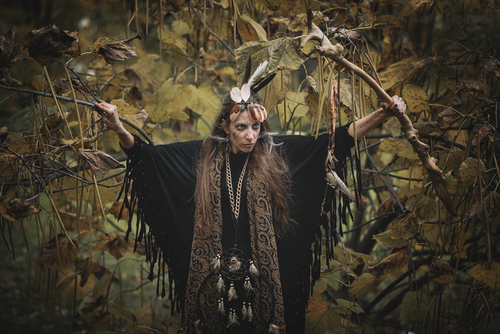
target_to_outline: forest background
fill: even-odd
[[[313,41],[300,50],[299,46],[307,34],[307,9],[312,8],[316,23],[333,43],[344,45],[344,57],[369,73],[389,94],[402,96],[408,105],[407,115],[428,150],[429,161],[435,161],[449,202],[445,205],[436,194],[438,186],[395,119],[390,119],[360,142],[353,151],[361,179],[354,172],[346,181],[354,191],[353,178],[362,181],[364,206],[351,205],[353,216],[343,228],[342,244],[322,246],[322,269],[311,296],[307,317],[307,333],[500,333],[500,253],[498,100],[500,96],[500,65],[496,51],[500,49],[500,6],[497,1],[461,0],[306,1],[176,0],[28,0],[3,2],[0,12],[0,118],[0,229],[2,235],[0,265],[0,330],[4,333],[175,333],[179,328],[179,316],[171,317],[169,299],[156,297],[157,279],[145,261],[143,242],[134,253],[133,235],[125,241],[126,220],[116,220],[122,203],[116,202],[123,178],[125,158],[114,135],[102,127],[90,103],[95,97],[118,105],[121,117],[159,144],[205,138],[224,95],[239,82],[249,52],[255,68],[262,60],[269,60],[267,74],[276,73],[274,80],[261,92],[274,131],[281,133],[311,135],[329,130],[330,87],[337,87],[338,125],[370,113],[381,102],[360,78],[315,52]],[[326,226],[325,234],[340,232],[340,226]],[[335,258],[329,262],[324,255],[333,248]]]

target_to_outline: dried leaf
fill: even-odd
[[[161,87],[162,83],[166,81],[170,74],[171,69],[169,64],[164,62],[158,54],[147,54],[140,57],[138,61],[134,65],[129,68],[125,69],[124,74],[130,82],[141,90],[149,89],[153,91],[157,91]]]
[[[337,306],[332,307],[336,309],[342,314],[354,313],[359,314],[364,313],[364,311],[361,306],[357,303],[353,302],[352,301],[339,298],[338,298],[334,301],[339,305]]]
[[[77,257],[79,250],[77,241],[73,239],[70,240],[65,234],[59,234],[48,242],[49,243],[43,245],[40,255],[37,261],[37,268],[40,270],[48,268],[53,269],[59,269],[64,270],[72,267]]]
[[[380,244],[386,247],[393,248],[398,248],[403,247],[407,244],[406,240],[402,239],[392,238],[391,236],[391,232],[392,231],[388,230],[387,231],[374,235],[373,238],[374,239]]]
[[[176,35],[177,36],[179,37],[185,35],[189,35],[193,33],[193,30],[185,21],[181,20],[177,20],[173,22],[172,23],[172,29]]]
[[[406,213],[402,215],[392,222],[392,227],[390,231],[390,237],[393,239],[401,239],[408,240],[414,236],[418,231],[419,226],[418,221],[415,217],[413,213],[409,212],[411,213]]]
[[[496,234],[500,227],[500,215],[498,214],[500,209],[500,194],[494,191],[490,191],[483,194],[483,198],[482,203],[478,202],[473,205],[469,219],[469,227],[478,226],[482,227],[483,229],[487,229],[488,223],[489,222],[491,226],[491,233]]]
[[[76,259],[75,264],[76,268],[79,272],[81,276],[80,286],[83,287],[86,283],[89,278],[93,275],[99,279],[105,275],[106,273],[111,272],[107,268],[99,263],[95,262],[92,258],[88,257],[84,259]]]
[[[39,212],[39,210],[29,203],[25,201],[25,198],[17,198],[10,202],[10,196],[0,196],[0,213],[2,217],[11,221],[17,221],[27,217],[32,214],[35,214]]]
[[[238,32],[241,37],[245,42],[252,41],[267,41],[267,35],[266,31],[262,27],[262,26],[253,20],[245,14],[242,15],[237,18],[237,26]]]
[[[126,251],[131,244],[132,246],[132,240],[125,241],[125,235],[123,232],[115,231],[109,233],[106,239],[101,240],[96,247],[98,250],[102,250],[107,251],[117,259],[117,260],[123,257]]]
[[[374,274],[380,277],[388,273],[398,270],[407,265],[410,259],[407,249],[402,249],[390,255],[384,259],[376,265],[370,268]]]
[[[308,303],[308,307],[306,312],[306,316],[305,333],[326,333],[332,328],[342,328],[342,319],[339,313],[334,310],[328,306],[326,302],[321,296],[317,294],[313,294],[310,298]]]
[[[461,164],[459,168],[459,179],[460,181],[464,181],[476,178],[476,177],[480,176],[480,174],[486,171],[486,168],[483,162],[476,158],[470,157],[461,163]]]
[[[203,116],[211,122],[212,124],[219,111],[221,103],[220,98],[215,89],[212,83],[205,81],[198,87],[191,85],[185,86],[183,93],[184,93],[183,98],[186,102],[187,107],[197,114]]]
[[[111,38],[107,37],[100,37],[90,48],[93,54],[98,58],[103,58],[108,64],[112,64],[116,61],[126,60],[137,55],[135,51],[135,46],[129,43],[135,39],[143,39],[139,34],[133,37],[126,40],[121,41],[117,41]]]
[[[405,101],[407,105],[409,113],[410,112],[416,113],[421,112],[426,112],[430,111],[428,100],[428,96],[426,92],[420,87],[412,84],[408,84],[403,87],[402,93],[402,97]]]
[[[113,203],[113,204],[109,210],[109,213],[113,215],[117,220],[122,209],[123,201],[123,199],[121,200]],[[128,208],[124,207],[123,206],[122,216],[121,214],[121,219],[126,220],[130,219],[129,218],[129,212]]]
[[[81,276],[76,274],[71,271],[67,271],[66,273],[60,276],[56,284],[56,289],[58,297],[64,300],[66,306],[71,307],[76,299],[77,302],[83,299],[92,289],[94,285],[95,281],[95,277],[91,276],[84,286],[81,283]]]
[[[455,279],[453,271],[453,267],[449,263],[438,257],[433,257],[429,272],[429,277],[434,281],[441,284],[448,284],[452,283]]]
[[[86,149],[80,149],[77,154],[84,159],[90,166],[92,174],[96,175],[100,177],[104,177],[110,169],[121,168],[126,167],[108,154],[98,150]]]
[[[38,62],[42,66],[46,66],[60,59],[69,49],[77,39],[71,36],[66,32],[59,29],[56,25],[52,24],[40,29],[32,31],[25,35],[23,39],[24,51],[32,58]]]
[[[357,299],[360,299],[366,296],[370,291],[378,286],[385,278],[386,276],[378,277],[370,273],[363,273],[362,275],[357,277],[351,284],[348,291],[349,295]]]
[[[112,281],[114,277],[113,273],[108,270],[99,280],[99,283],[94,287],[92,295],[93,299],[96,300],[102,295],[107,292]]]
[[[413,212],[420,222],[424,223],[425,222],[437,222],[438,218],[436,214],[438,206],[436,200],[433,198],[428,197],[422,194],[418,194],[410,197],[406,203],[407,209]]]
[[[495,293],[497,297],[500,296],[500,263],[496,262],[489,263],[485,262],[482,262],[467,270],[468,274],[478,281],[485,284],[491,288]]]
[[[78,30],[72,31],[64,30],[65,33],[69,36],[74,38],[75,39],[73,43],[71,45],[64,53],[65,56],[74,59],[79,57],[81,53],[80,48],[79,42],[80,42],[79,38],[79,34]]]
[[[452,236],[448,243],[446,245],[446,250],[451,254],[457,255],[462,249],[462,253],[464,253],[463,250],[464,245],[465,241],[465,232],[462,226],[458,225],[454,227]],[[459,258],[463,258],[461,253]],[[465,254],[465,258],[467,258],[466,252]]]
[[[63,192],[66,197],[74,201],[81,200],[88,201],[96,207],[100,207],[100,202],[96,193],[94,184],[89,184],[82,187],[80,181],[77,182],[73,177],[66,176],[58,178],[58,183],[61,188],[72,188]],[[110,187],[98,186],[99,194],[103,205],[107,204],[107,203],[116,201],[116,199],[120,190],[120,187]],[[100,184],[109,186],[118,184],[114,177],[99,182]],[[77,175],[88,179],[90,173],[87,171],[81,171]],[[77,195],[75,188],[78,184],[78,193]]]
[[[394,138],[388,137],[390,138],[384,138],[382,142],[379,146],[379,151],[381,152],[395,154],[402,157],[412,159],[418,159],[418,155],[414,152],[413,148],[409,142],[404,138]]]
[[[273,11],[276,11],[282,9],[286,9],[288,8],[298,0],[256,0],[256,2],[260,3],[265,6],[269,9]]]
[[[126,308],[116,303],[112,300],[110,300],[108,304],[108,311],[111,313],[132,323],[136,323],[137,319],[133,312]]]
[[[425,321],[425,317],[429,304],[429,297],[425,292],[421,291],[411,291],[406,293],[401,304],[401,310],[400,319],[415,322],[420,322]]]
[[[23,84],[21,82],[17,82],[17,79],[13,79],[10,75],[12,70],[12,67],[16,61],[21,60],[26,60],[26,56],[20,52],[20,48],[15,42],[15,28],[13,25],[6,34],[0,37],[0,72],[5,79],[11,84],[15,86],[20,85],[17,83]]]
[[[361,264],[366,263],[373,260],[373,257],[369,255],[356,252],[350,249],[346,248],[345,250],[346,254],[344,254],[344,250],[340,246],[336,246],[334,249],[334,253],[337,254],[337,260],[341,263],[344,268],[346,267],[346,255],[351,269],[352,269]]]

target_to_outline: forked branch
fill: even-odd
[[[392,99],[375,80],[359,67],[344,58],[344,54],[345,50],[341,44],[332,45],[328,38],[313,22],[314,17],[311,9],[308,10],[308,35],[301,44],[303,48],[309,40],[314,40],[320,42],[320,45],[315,46],[316,50],[323,56],[327,57],[338,63],[349,71],[354,73],[367,82],[377,95],[379,99],[390,107],[393,103]],[[422,162],[424,167],[428,172],[436,195],[440,198],[449,212],[455,217],[457,214],[452,201],[446,188],[445,178],[442,172],[436,164],[434,158],[430,157],[429,152],[429,146],[420,141],[418,135],[418,131],[414,128],[412,122],[405,114],[397,118],[401,125],[401,129],[409,143],[410,143]]]

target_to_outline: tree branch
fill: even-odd
[[[308,11],[308,35],[302,42],[301,47],[303,48],[309,40],[313,40],[321,42],[315,48],[321,55],[326,56],[357,75],[370,85],[381,101],[386,102],[389,108],[393,104],[393,100],[373,78],[360,68],[344,58],[344,48],[340,43],[333,46],[328,38],[313,22],[314,15],[310,8]],[[408,116],[404,115],[397,117],[401,125],[401,130],[421,160],[424,167],[428,172],[436,194],[441,200],[449,212],[455,217],[457,214],[452,201],[446,188],[445,178],[443,173],[435,163],[435,159],[430,157],[429,152],[429,146],[421,142],[418,137],[418,131],[414,128],[412,123]]]
[[[67,102],[74,102],[74,99],[67,97],[46,93],[30,90],[22,89],[15,87],[5,85],[5,82],[0,80],[4,85],[0,85],[0,88],[28,94],[41,96],[53,98],[57,98],[59,100]],[[146,133],[146,132],[131,122],[127,119],[119,115],[119,120],[128,125],[138,132],[147,140],[149,144],[154,145],[152,140]],[[77,103],[92,108],[94,107],[94,104],[86,101],[76,100]]]

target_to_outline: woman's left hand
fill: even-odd
[[[396,95],[392,97],[393,101],[393,104],[389,107],[387,108],[385,103],[382,103],[381,106],[384,113],[389,117],[391,116],[400,117],[404,115],[407,107],[403,99]]]

